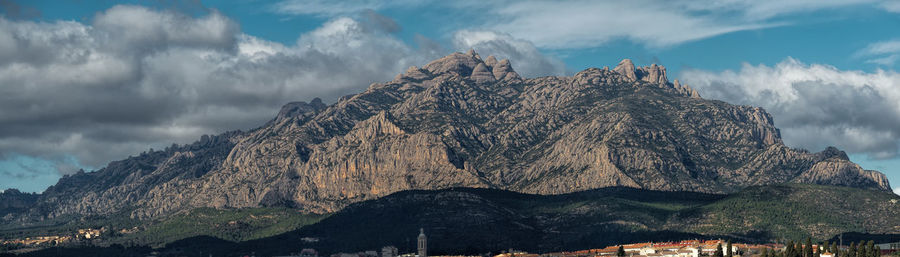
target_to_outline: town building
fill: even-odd
[[[318,257],[318,253],[316,250],[308,248],[304,248],[306,249],[302,249],[300,253],[300,257]]]
[[[397,248],[393,246],[385,246],[384,248],[383,246],[381,253],[381,257],[397,257],[398,255],[398,248]]]
[[[88,239],[92,239],[96,238],[100,236],[102,231],[98,229],[78,229],[77,233],[77,237],[79,238]]]
[[[876,244],[877,247],[881,249],[881,255],[890,255],[900,251],[900,242],[896,242],[892,243]]]

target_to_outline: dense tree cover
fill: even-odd
[[[31,229],[0,233],[0,238],[19,238],[49,235],[74,235],[77,230],[83,228],[105,228],[103,233],[97,240],[68,242],[63,246],[70,247],[93,245],[106,246],[114,244],[119,244],[130,247],[144,245],[159,246],[182,239],[198,236],[210,236],[230,241],[243,241],[268,237],[294,230],[306,225],[317,222],[327,216],[300,213],[296,210],[285,208],[216,209],[210,208],[198,208],[188,213],[176,215],[164,220],[152,220],[146,221],[134,220],[124,215],[119,214],[104,218],[88,218],[53,226],[42,226]],[[126,228],[126,232],[120,232]]]
[[[880,225],[884,228],[894,227],[890,224],[900,224],[900,215],[878,214],[870,213],[875,209],[870,206],[849,204],[842,203],[851,199],[870,199],[874,202],[887,202],[898,197],[894,194],[839,187],[824,187],[816,185],[798,185],[772,186],[755,188],[751,187],[720,201],[701,207],[707,212],[716,214],[709,217],[702,228],[692,232],[707,234],[742,234],[754,231],[764,231],[776,237],[768,239],[787,238],[801,239],[818,234],[810,232],[812,226],[797,226],[793,224],[826,224],[834,230],[843,231],[877,230]],[[823,212],[822,209],[840,209],[850,216],[837,215],[832,212]],[[876,233],[896,233],[882,230]],[[792,210],[787,212],[782,210]]]
[[[294,210],[283,208],[265,208],[220,210],[209,208],[198,208],[185,215],[180,215],[165,221],[148,225],[139,232],[131,234],[126,234],[109,239],[113,242],[134,246],[139,245],[158,245],[186,238],[203,235],[210,236],[230,241],[243,241],[267,237],[287,232],[321,220],[323,216],[317,215],[301,214]]]
[[[838,243],[826,241],[813,246],[813,242],[811,238],[807,238],[804,243],[790,241],[786,243],[783,251],[763,249],[760,253],[759,257],[819,257],[823,252],[835,253],[842,257],[880,257],[880,249],[874,243],[874,241],[868,241],[852,242],[846,248],[846,250],[841,250]]]

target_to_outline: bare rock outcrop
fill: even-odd
[[[488,70],[488,66],[484,63],[478,63],[475,67],[472,72],[471,78],[478,83],[484,83],[493,82],[496,80],[492,72]]]
[[[637,75],[635,72],[635,67],[633,63],[630,59],[624,59],[612,70],[626,77],[629,81],[633,81],[637,80]]]

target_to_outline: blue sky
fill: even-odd
[[[773,115],[787,145],[820,151],[831,144],[845,150],[860,166],[885,172],[894,187],[900,187],[900,77],[897,73],[900,50],[900,2],[867,0],[777,1],[618,1],[293,1],[36,1],[2,1],[3,18],[0,24],[0,57],[32,65],[24,67],[0,61],[0,83],[9,103],[0,114],[0,124],[15,124],[0,130],[0,188],[12,187],[39,193],[63,175],[81,168],[90,170],[152,148],[192,142],[201,135],[255,127],[271,117],[284,102],[322,97],[328,101],[364,89],[370,82],[388,80],[411,65],[418,65],[450,52],[474,48],[483,55],[492,54],[509,58],[517,70],[528,76],[570,74],[589,67],[613,66],[625,57],[640,65],[659,63],[667,67],[670,80],[676,78],[695,87],[705,98],[764,107]],[[261,57],[284,56],[277,63]],[[62,68],[87,72],[60,72]],[[9,106],[30,106],[20,110]]]

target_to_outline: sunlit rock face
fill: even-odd
[[[100,171],[68,176],[45,192],[26,215],[7,215],[7,220],[28,217],[54,217],[67,214],[103,214],[125,211],[137,218],[157,217],[196,207],[228,207],[289,206],[308,212],[323,213],[339,210],[351,203],[380,197],[400,190],[460,187],[487,187],[539,194],[558,194],[614,186],[677,191],[734,192],[748,186],[790,182],[839,185],[886,191],[891,189],[883,174],[861,169],[836,148],[817,153],[785,147],[770,115],[760,108],[702,99],[696,91],[676,80],[669,82],[663,66],[636,67],[627,58],[613,69],[588,69],[568,77],[521,78],[509,61],[467,53],[454,53],[420,67],[411,67],[392,81],[372,84],[367,90],[327,106],[320,101],[288,103],[273,120],[254,130],[205,137],[193,144],[173,147],[114,162]]]

